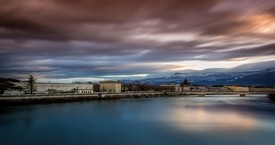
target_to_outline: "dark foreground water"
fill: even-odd
[[[30,145],[59,145],[63,144],[68,145],[74,144],[89,145],[275,145],[275,104],[270,101],[264,96],[257,96],[244,97],[230,96],[185,97],[134,99],[129,99],[106,101],[96,101],[77,103],[54,104],[4,107],[0,107],[0,145],[9,145],[16,144],[21,145],[25,144]]]

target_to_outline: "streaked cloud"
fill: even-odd
[[[100,80],[106,78],[133,78],[146,77],[162,73],[194,69],[199,70],[214,68],[231,68],[261,62],[274,61],[275,55],[275,2],[271,0],[244,0],[240,1],[224,0],[141,0],[137,1],[125,0],[80,0],[76,1],[68,0],[49,0],[45,1],[39,0],[28,0],[24,1],[10,0],[0,0],[0,7],[0,69],[0,75],[4,77],[16,77],[23,78],[32,73],[43,80],[58,79],[62,81],[88,79]]]

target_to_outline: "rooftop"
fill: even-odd
[[[98,83],[116,83],[121,84],[121,82],[119,81],[107,80],[105,81],[101,81]]]

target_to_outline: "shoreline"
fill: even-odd
[[[239,95],[242,97],[243,94],[247,95],[251,95],[264,94],[268,95],[267,93],[257,92],[215,92],[217,93],[209,92],[177,92],[144,92],[140,93],[112,93],[114,94],[108,93],[100,93],[88,94],[82,95],[84,94],[79,94],[47,95],[42,95],[10,96],[1,96],[0,99],[0,106],[24,105],[33,104],[45,104],[58,103],[75,102],[79,102],[101,100],[114,100],[128,98],[150,98],[167,97],[186,96],[203,97],[206,95]]]
[[[26,96],[10,96],[0,97],[0,106],[20,105],[37,104],[44,104],[57,103],[76,102],[80,102],[96,100],[114,100],[128,98],[148,98],[163,97],[165,93],[161,93],[160,92],[156,93],[126,93],[106,94],[99,94],[81,95],[77,95],[73,94],[69,95],[61,95],[35,96],[37,95],[30,96],[32,95]]]

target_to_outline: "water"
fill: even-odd
[[[235,144],[242,145],[275,145],[275,104],[270,101],[264,96],[250,96],[246,97],[232,96],[208,96],[204,97],[183,97],[161,98],[133,99],[129,99],[106,101],[96,101],[77,103],[51,104],[4,107],[0,107],[0,145],[11,145],[16,144],[21,145],[25,144],[32,145],[57,145],[64,144],[69,145],[73,144],[102,145],[231,145]]]

